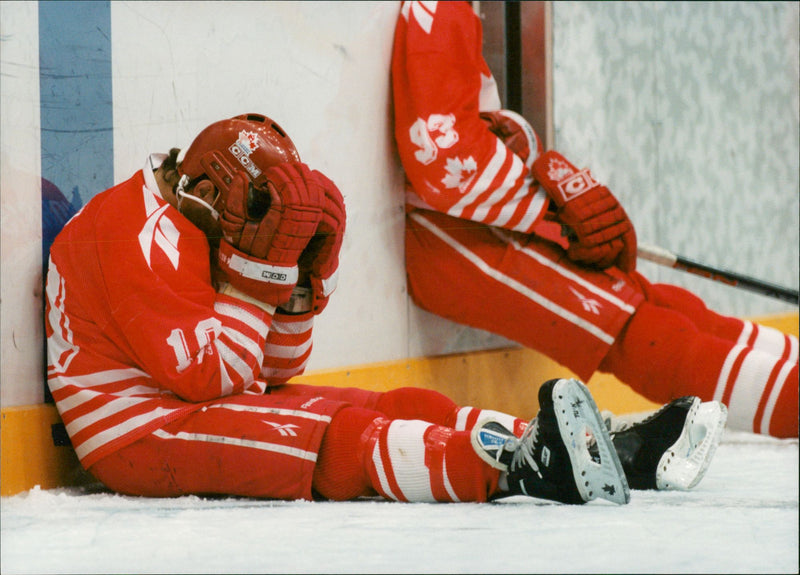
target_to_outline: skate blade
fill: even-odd
[[[553,393],[554,407],[560,430],[570,458],[574,477],[579,492],[584,501],[600,498],[622,505],[630,502],[630,490],[620,460],[614,448],[605,424],[589,391],[583,383],[574,379],[562,379],[554,386]],[[587,432],[594,438],[600,459],[599,463],[593,459],[588,449]]]
[[[727,408],[721,402],[702,402],[697,397],[688,414],[680,437],[664,454],[660,460],[656,473],[656,485],[659,490],[690,490],[698,484],[705,474],[723,435],[727,417]]]

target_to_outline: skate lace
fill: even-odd
[[[527,427],[517,442],[516,447],[512,455],[512,459],[509,466],[509,470],[513,472],[525,466],[529,467],[541,477],[540,471],[535,459],[534,449],[538,440],[539,432],[538,418],[532,424]]]

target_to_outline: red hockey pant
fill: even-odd
[[[798,339],[781,335],[758,336],[759,326],[713,313],[692,293],[675,286],[651,284],[639,273],[626,274],[613,267],[600,272],[571,262],[562,247],[531,234],[519,234],[431,211],[411,210],[406,219],[406,263],[410,294],[420,307],[451,320],[501,335],[543,353],[586,380],[598,369],[611,373],[647,398],[662,403],[683,395],[696,395],[705,400],[721,400],[728,406],[730,427],[785,437],[798,437]]]
[[[174,422],[100,460],[89,469],[104,485],[121,494],[164,497],[191,494],[219,494],[284,499],[311,499],[314,495],[340,500],[379,494],[394,500],[485,501],[497,488],[498,472],[481,461],[470,445],[468,428],[480,418],[481,410],[459,406],[437,391],[414,388],[403,388],[381,393],[358,389],[287,384],[270,390],[267,395],[242,395],[223,398],[206,408]],[[525,423],[511,417],[507,424],[520,434]],[[398,448],[414,455],[411,459],[396,456]]]

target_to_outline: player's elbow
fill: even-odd
[[[224,364],[213,369],[188,370],[179,377],[172,389],[182,400],[192,403],[199,403],[213,400],[223,397],[240,393],[254,381],[257,372],[249,366],[243,367],[242,373]]]

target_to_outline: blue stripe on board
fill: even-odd
[[[40,97],[41,131],[43,254],[45,265],[50,244],[69,216],[96,194],[113,185],[113,123],[112,98],[110,1],[82,1],[60,2],[42,0],[38,3],[39,23]]]
[[[40,0],[38,4],[39,36],[41,147],[42,177],[42,257],[43,281],[46,281],[50,246],[68,219],[93,196],[113,185],[113,110],[112,96],[110,3],[106,1],[85,1],[63,2]],[[43,365],[44,400],[53,403],[46,381],[46,365]]]

